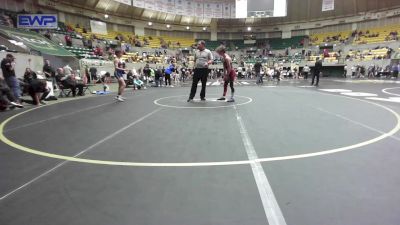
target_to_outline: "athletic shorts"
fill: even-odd
[[[236,72],[233,70],[231,70],[230,74],[226,77],[224,77],[224,80],[227,81],[234,81],[236,77]]]
[[[123,74],[121,73],[116,72],[115,75],[115,76],[117,79],[121,79],[122,78],[123,80]]]

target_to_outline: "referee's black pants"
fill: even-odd
[[[202,84],[202,87],[200,95],[201,99],[203,99],[205,98],[206,90],[207,76],[208,78],[209,69],[207,68],[195,68],[193,78],[192,86],[190,94],[189,99],[193,99],[195,97],[197,89],[198,82],[201,80]]]
[[[318,86],[319,85],[320,73],[319,71],[315,71],[312,78],[312,82],[311,85],[314,85],[315,78],[316,78],[316,82],[315,85]]]

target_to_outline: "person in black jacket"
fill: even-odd
[[[43,101],[49,93],[49,89],[47,87],[47,83],[43,76],[40,80],[36,73],[29,68],[26,68],[23,81],[25,85],[23,85],[25,90],[31,97],[33,101],[33,104],[38,106],[41,105],[45,105],[47,104]]]
[[[311,85],[314,85],[315,77],[316,79],[315,87],[316,86],[320,85],[319,84],[320,72],[321,74],[322,68],[322,60],[321,60],[318,58],[317,57],[314,69],[314,71]]]
[[[52,80],[52,84],[54,89],[56,88],[56,83],[55,74],[56,74],[54,69],[51,65],[49,60],[47,58],[45,61],[45,65],[43,67],[43,71],[46,77],[47,78]]]
[[[16,78],[15,69],[15,59],[13,55],[11,54],[7,54],[5,58],[1,61],[1,68],[3,75],[4,79],[13,93],[13,95],[18,103],[22,102],[21,101],[21,92],[20,83],[18,79]]]

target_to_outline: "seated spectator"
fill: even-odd
[[[43,35],[48,39],[51,40],[51,35],[50,31],[45,31],[47,32]]]
[[[8,86],[6,82],[3,78],[0,77],[0,110],[4,110],[11,106],[12,107],[24,108],[22,107],[24,106],[17,102],[17,100],[12,93],[11,89]]]
[[[47,87],[47,83],[45,78],[43,77],[38,77],[36,73],[32,71],[31,70],[30,68],[26,68],[26,69],[23,80],[24,91],[28,93],[31,97],[33,101],[33,104],[39,106],[40,104],[44,105],[47,104],[43,101],[49,93],[49,89]]]
[[[144,82],[141,80],[136,77],[138,76],[133,76],[134,89],[136,89],[136,88],[140,90],[141,88],[146,89],[145,85],[144,87]]]
[[[103,49],[99,47],[101,46],[96,46],[96,48],[94,52],[95,55],[99,56],[103,56]]]
[[[76,95],[76,89],[78,89],[78,94],[79,96],[83,96],[83,92],[84,84],[78,82],[75,76],[75,75],[68,71],[70,67],[69,66],[65,66],[67,67],[57,69],[57,73],[58,73],[56,77],[58,83],[59,82],[62,86],[64,88],[71,89],[71,91],[74,98]]]
[[[70,35],[65,35],[65,37],[66,45],[70,47],[72,46],[72,39]]]

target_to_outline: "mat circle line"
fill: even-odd
[[[8,139],[4,134],[4,129],[7,124],[14,119],[22,115],[35,110],[39,108],[33,108],[17,114],[8,118],[0,124],[0,140],[6,144],[14,148],[22,151],[40,156],[62,160],[82,163],[102,165],[139,167],[195,167],[218,166],[243,165],[258,162],[263,162],[278,161],[307,158],[342,152],[358,148],[375,143],[393,135],[400,130],[400,115],[388,107],[372,102],[355,98],[343,96],[324,93],[320,93],[320,94],[340,97],[359,101],[377,106],[384,109],[394,115],[397,121],[396,126],[389,131],[375,138],[366,141],[351,145],[333,149],[324,150],[312,153],[311,153],[265,158],[261,158],[253,160],[229,161],[207,162],[172,163],[163,163],[141,162],[132,162],[101,160],[90,159],[74,157],[50,153],[23,146]]]
[[[159,101],[166,99],[173,98],[182,97],[187,95],[178,95],[176,96],[169,96],[157,99],[153,101],[154,103],[155,104],[162,107],[172,108],[183,109],[209,109],[222,108],[226,108],[236,106],[240,106],[248,104],[254,101],[253,100],[253,99],[249,97],[237,95],[236,97],[243,98],[247,99],[247,101],[242,103],[225,105],[223,106],[178,106],[163,104],[162,105]],[[191,104],[193,104],[192,102]]]

